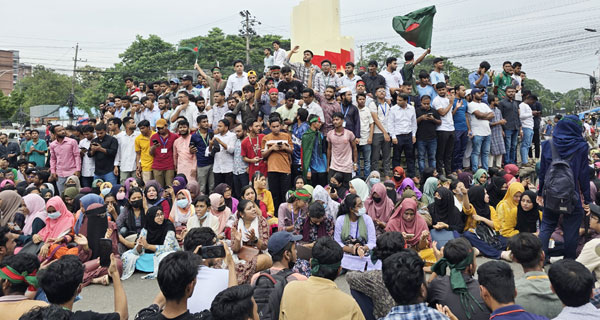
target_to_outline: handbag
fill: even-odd
[[[238,252],[237,254],[239,259],[244,260],[248,262],[252,261],[254,258],[260,254],[260,250],[256,248],[249,246],[242,246]]]
[[[497,232],[484,223],[477,223],[475,230],[475,235],[481,240],[498,250],[503,250],[503,243],[499,240],[499,236]]]

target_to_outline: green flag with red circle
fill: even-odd
[[[405,15],[394,17],[392,23],[394,30],[410,44],[416,47],[420,47],[426,49],[431,47],[431,43],[433,24],[433,19],[436,12],[435,6],[430,6],[409,13]]]

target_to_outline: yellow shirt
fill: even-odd
[[[500,231],[501,227],[501,221],[498,216],[496,211],[493,206],[489,206],[490,210],[490,219],[494,224],[494,230],[499,231]],[[467,220],[465,224],[465,231],[476,228],[477,222],[472,217],[472,213],[471,215],[467,215]],[[472,205],[471,208],[473,208]]]
[[[513,208],[513,209],[509,211],[510,212],[504,214],[502,222],[501,233],[501,235],[508,238],[518,234],[520,232],[519,231],[515,229],[517,222],[517,208]],[[542,212],[540,209],[539,213],[540,221],[542,218]]]
[[[138,135],[135,139],[135,151],[140,153],[140,158],[142,171],[147,172],[152,171],[153,157],[150,153],[150,137],[156,132],[151,132],[149,137],[144,136],[143,134]]]
[[[321,277],[311,276],[307,281],[297,281],[289,282],[285,287],[281,302],[280,313],[279,320],[287,320],[324,319],[333,320],[340,319],[365,319],[360,308],[355,300],[349,295],[340,290],[333,281]]]
[[[257,196],[259,199],[265,203],[267,209],[267,213],[269,217],[273,217],[274,215],[275,207],[274,209],[274,204],[272,196],[272,193],[268,190],[265,189],[261,191],[257,190],[258,195]],[[262,199],[260,199],[260,195],[262,195]]]

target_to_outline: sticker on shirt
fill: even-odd
[[[162,148],[161,151],[161,153],[166,154],[167,152],[167,148]]]

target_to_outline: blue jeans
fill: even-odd
[[[426,156],[427,154],[428,163],[427,167],[436,168],[436,160],[437,138],[429,140],[423,140],[417,141],[418,155],[418,160],[419,170],[421,174],[426,166],[425,163]]]
[[[361,145],[357,146],[358,154],[358,165],[357,176],[361,176],[361,169],[360,160],[361,154],[364,162],[364,178],[368,177],[371,171],[371,145],[369,144],[364,144],[366,145]]]
[[[473,172],[476,172],[478,168],[479,156],[481,155],[482,164],[482,168],[487,171],[488,169],[488,158],[490,151],[490,146],[491,136],[474,136],[472,140],[471,166]]]
[[[505,137],[504,138],[506,151],[505,160],[505,164],[510,164],[508,163],[515,164],[516,162],[516,151],[518,139],[518,135],[519,131],[517,130],[505,130],[504,133],[505,133]]]
[[[455,130],[455,139],[453,155],[452,170],[455,171],[463,168],[463,159],[467,145],[468,141],[468,131],[463,131]]]
[[[522,128],[523,134],[520,147],[521,159],[522,164],[526,164],[528,163],[528,159],[529,149],[532,143],[533,135],[534,132],[533,129],[527,128]]]
[[[102,175],[94,175],[94,180],[98,179],[102,179],[105,182],[110,182],[113,186],[117,184],[118,184],[117,179],[113,172],[112,171]]]

